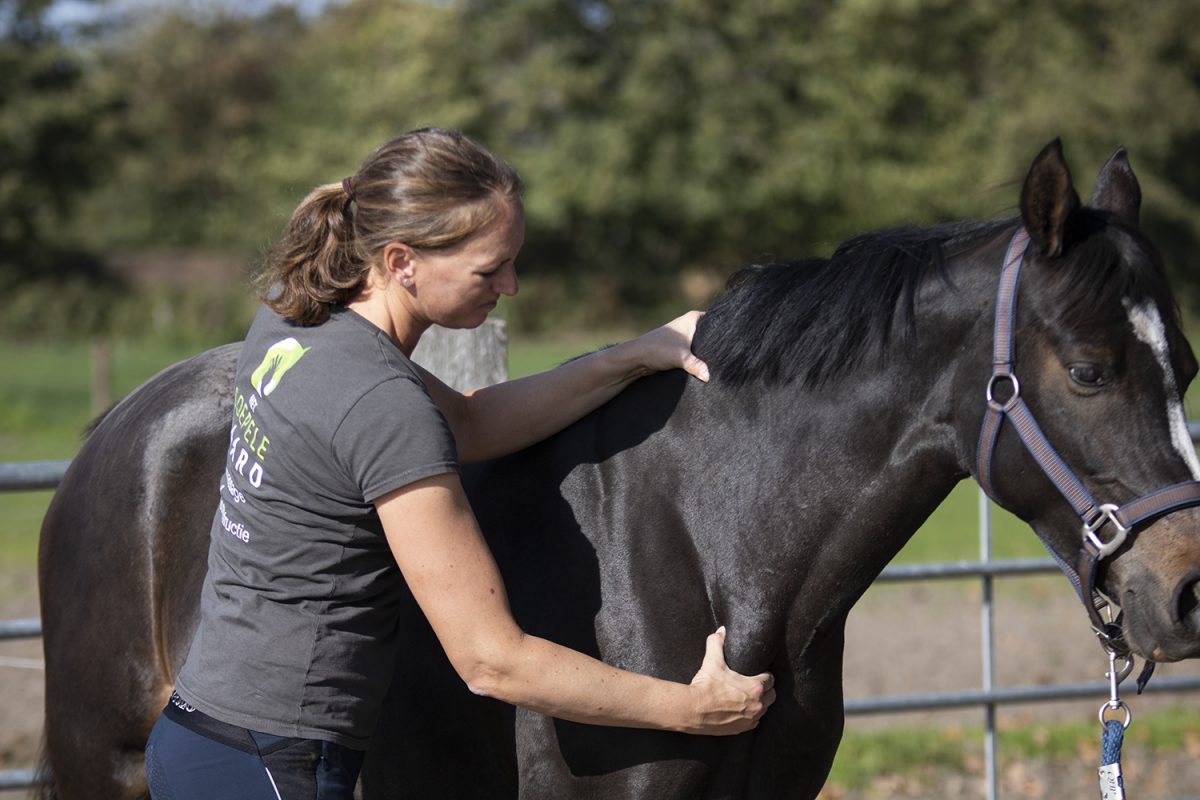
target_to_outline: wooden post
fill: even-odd
[[[109,409],[113,403],[112,377],[109,338],[98,334],[89,340],[89,363],[91,415],[95,417]]]
[[[467,330],[454,330],[433,326],[423,334],[413,355],[413,360],[427,369],[452,388],[462,392],[501,382],[507,379],[507,332],[503,320],[488,320],[478,328]]]

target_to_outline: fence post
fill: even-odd
[[[96,416],[107,410],[113,402],[111,355],[111,344],[109,338],[103,335],[96,335],[89,340],[89,366],[91,415]]]
[[[468,330],[454,330],[434,326],[424,333],[413,354],[413,360],[427,369],[445,383],[458,391],[468,391],[504,381],[507,377],[507,334],[505,324],[502,320],[489,320],[477,328]]]
[[[981,618],[982,690],[989,695],[994,690],[994,630],[993,577],[985,573],[981,578],[982,597]],[[996,766],[997,745],[996,718],[996,705],[990,702],[985,705],[985,749],[986,795],[989,800],[996,800],[998,788]],[[992,560],[992,537],[990,500],[986,493],[978,488],[980,536],[980,561],[986,565]]]

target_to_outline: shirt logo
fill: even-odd
[[[268,349],[261,363],[253,372],[251,378],[251,383],[260,396],[265,397],[277,388],[284,374],[294,366],[310,348],[303,348],[295,338],[289,337],[274,344]],[[263,380],[271,375],[270,381],[264,384]]]

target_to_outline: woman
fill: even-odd
[[[502,581],[458,481],[457,465],[513,452],[560,430],[644,374],[679,367],[704,380],[708,370],[689,350],[698,314],[689,314],[649,334],[541,374],[461,396],[407,358],[430,324],[469,329],[482,323],[501,295],[516,294],[515,260],[524,238],[520,180],[513,170],[460,133],[425,128],[382,146],[350,179],[316,189],[302,202],[270,256],[262,278],[265,302],[248,333],[237,372],[229,453],[214,524],[199,626],[172,696],[147,745],[147,770],[153,798],[349,798],[396,659],[404,654],[396,635],[396,609],[406,582],[459,674],[473,692],[578,722],[730,735],[753,727],[775,697],[771,675],[742,676],[725,667],[722,629],[708,638],[705,660],[690,686],[630,673],[522,632],[510,614]]]

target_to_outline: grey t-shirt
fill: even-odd
[[[296,327],[264,307],[251,326],[238,364],[229,451],[212,528],[207,577],[201,595],[201,621],[176,686],[181,697],[217,720],[280,736],[324,739],[358,749],[365,748],[393,671],[397,649],[396,612],[404,581],[389,551],[373,501],[390,491],[426,477],[458,470],[453,435],[411,363],[383,332],[354,312],[338,308],[323,325]]]

